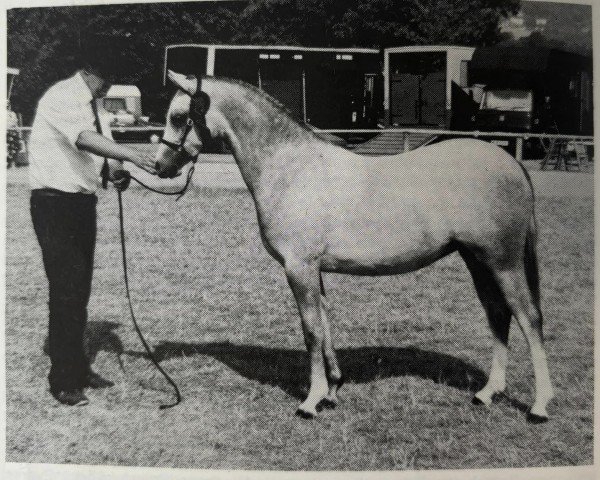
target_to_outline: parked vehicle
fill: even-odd
[[[283,103],[296,119],[319,129],[354,129],[375,127],[381,113],[381,67],[379,50],[363,48],[318,48],[283,46],[258,46],[183,44],[166,46],[165,55],[165,83],[167,70],[171,69],[185,74],[212,75],[242,80],[265,91]]]
[[[365,154],[381,154],[399,150],[398,141],[407,146],[406,139],[389,134],[365,133],[358,130],[397,127],[469,131],[577,133],[583,135],[592,134],[592,80],[591,59],[555,49],[507,46],[476,48],[453,45],[437,45],[392,47],[381,50],[358,48],[343,49],[284,46],[179,44],[167,46],[165,52],[164,76],[169,69],[186,74],[219,76],[242,80],[264,90],[282,103],[295,118],[316,129],[339,129],[354,130],[339,135],[351,148],[373,138]],[[414,133],[408,144],[435,143],[452,135]],[[516,139],[484,137],[515,154]],[[543,148],[538,140],[525,143],[526,150]]]
[[[476,49],[469,65],[470,82],[484,85],[483,97],[478,109],[471,118],[472,129],[491,131],[529,132],[547,132],[569,134],[591,134],[593,130],[592,117],[592,63],[590,58],[557,49],[536,47],[497,46]]]
[[[144,143],[150,141],[155,136],[161,136],[163,124],[149,122],[149,117],[142,115],[142,110],[141,93],[138,87],[133,85],[112,85],[105,96],[98,100],[104,115],[109,115],[113,138],[117,141],[125,143]]]

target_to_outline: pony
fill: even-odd
[[[362,156],[328,142],[294,119],[279,102],[258,88],[240,81],[209,76],[198,78],[168,71],[168,78],[178,88],[169,105],[163,141],[156,154],[156,168],[160,176],[171,176],[202,151],[202,145],[214,138],[226,139],[255,205],[262,242],[271,256],[282,265],[297,304],[310,361],[309,393],[296,412],[311,419],[321,407],[334,407],[338,402],[337,392],[343,382],[326,313],[322,272],[372,276],[398,274],[420,269],[455,251],[465,260],[493,335],[493,357],[487,384],[473,396],[473,403],[490,406],[494,397],[505,391],[509,326],[514,316],[530,348],[535,377],[535,399],[526,417],[533,423],[548,421],[547,405],[553,395],[542,331],[543,318],[540,303],[540,284],[536,251],[537,234],[532,183],[524,167],[500,147],[474,139],[447,140],[398,155],[375,157]]]

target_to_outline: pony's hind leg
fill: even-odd
[[[305,418],[311,418],[317,415],[317,405],[328,395],[328,383],[325,371],[325,363],[323,351],[324,339],[323,323],[321,317],[322,313],[319,283],[319,270],[317,266],[305,262],[286,259],[285,264],[286,275],[299,309],[305,341],[310,359],[310,386],[308,396],[298,407],[297,414]]]
[[[528,420],[534,423],[547,422],[548,416],[546,408],[553,395],[553,391],[549,374],[546,354],[543,343],[542,325],[543,321],[540,307],[529,287],[523,267],[495,272],[501,289],[512,313],[519,323],[530,349],[535,377],[535,401],[528,415]]]
[[[473,403],[478,404],[490,405],[495,395],[503,393],[506,387],[506,375],[509,329],[511,318],[511,312],[497,283],[490,269],[476,259],[469,251],[461,250],[460,252],[472,276],[477,293],[486,313],[489,325],[493,335],[493,355],[490,373],[486,385],[476,393],[473,399]]]

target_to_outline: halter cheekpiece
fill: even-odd
[[[200,134],[200,139],[204,146],[210,139],[210,134],[206,126],[206,113],[210,104],[210,99],[208,95],[201,90],[201,79],[198,79],[196,93],[191,96],[189,115],[183,135],[178,143],[172,142],[161,137],[160,142],[166,145],[173,150],[178,153],[182,152],[187,153],[185,150],[185,142],[191,130],[195,125],[198,129]],[[187,78],[196,78],[192,76]]]

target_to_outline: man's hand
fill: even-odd
[[[125,191],[128,187],[131,180],[131,176],[129,171],[122,169],[118,169],[120,170],[115,170],[110,173],[109,179],[113,184],[116,189],[121,192]]]
[[[141,149],[136,152],[137,153],[131,160],[135,165],[149,173],[153,174],[157,174],[156,167],[156,163],[154,154],[146,150],[141,150]]]
[[[134,148],[123,144],[119,144],[111,140],[96,132],[88,131],[82,131],[77,139],[76,146],[80,149],[92,153],[99,156],[120,161],[125,161],[133,163],[142,169],[152,174],[156,174],[154,154],[146,150]]]

